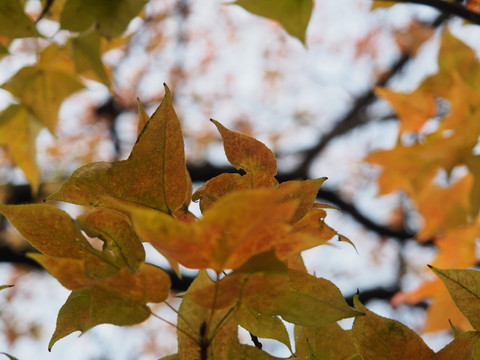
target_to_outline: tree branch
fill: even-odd
[[[474,12],[457,2],[449,2],[441,0],[385,0],[400,3],[408,3],[424,5],[434,8],[446,14],[458,16],[475,24],[480,25],[480,14]]]

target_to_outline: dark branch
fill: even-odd
[[[480,14],[472,11],[457,2],[449,2],[441,0],[386,0],[401,3],[408,3],[424,5],[434,8],[446,14],[458,16],[475,24],[480,25]]]

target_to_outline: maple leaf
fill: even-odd
[[[74,172],[60,190],[49,197],[49,200],[69,202],[81,205],[119,208],[118,202],[128,203],[150,207],[171,214],[181,207],[184,203],[191,186],[185,164],[184,147],[180,124],[172,105],[170,93],[165,84],[165,96],[162,102],[145,126],[127,160],[117,161],[112,163],[100,162],[85,165]]]
[[[233,3],[242,7],[251,13],[278,21],[289,34],[299,39],[304,45],[306,40],[306,31],[313,9],[313,0],[238,0]]]
[[[477,331],[480,327],[480,318],[479,313],[480,299],[480,272],[476,270],[443,269],[441,269],[431,266],[429,266],[436,275],[440,278],[447,288],[453,300],[460,310],[467,318],[472,325]]]
[[[397,360],[429,360],[434,359],[434,353],[414,331],[397,321],[382,317],[368,310],[358,299],[358,294],[354,298],[355,309],[365,315],[355,318],[352,330],[353,340],[358,351],[364,360],[376,360],[380,359]]]
[[[2,88],[10,92],[21,101],[22,104],[30,108],[34,115],[54,134],[58,120],[58,111],[62,102],[70,95],[84,88],[84,86],[73,76],[69,73],[57,67],[55,63],[49,63],[44,59],[35,65],[24,67],[17,72],[14,76],[1,85]],[[52,48],[48,48],[43,51],[48,52]]]
[[[352,359],[357,352],[353,340],[351,332],[342,329],[337,323],[334,323],[323,327],[306,327],[296,325],[294,334],[295,340],[295,357],[302,359],[324,359],[335,360]]]
[[[277,166],[275,156],[271,150],[266,147],[263,143],[253,138],[243,134],[229,130],[215,120],[211,120],[216,126],[222,137],[226,156],[228,160],[236,169],[245,171],[245,175],[233,174],[222,174],[209,180],[196,191],[192,196],[192,200],[196,201],[200,200],[200,209],[204,212],[217,200],[228,193],[235,191],[264,187],[273,187],[279,185],[275,177],[277,170]]]
[[[386,88],[375,87],[375,93],[389,102],[392,106],[399,117],[400,123],[400,134],[407,131],[418,132],[429,119],[436,115],[436,106],[433,94],[424,92],[418,89],[411,93],[406,94],[392,91]]]
[[[419,210],[423,217],[425,222],[417,237],[420,240],[427,240],[436,235],[445,233],[448,229],[452,229],[466,223],[468,215],[470,212],[470,195],[473,181],[473,177],[468,174],[447,188],[436,186],[432,184],[421,193],[413,197],[414,201],[418,204]]]
[[[104,64],[101,59],[100,47],[101,41],[101,37],[99,33],[96,29],[90,29],[68,40],[67,44],[70,48],[76,71],[80,74],[86,74],[93,79],[98,80],[109,88],[111,81],[110,76],[107,72]]]
[[[6,145],[14,162],[24,173],[26,178],[31,186],[33,193],[38,191],[40,180],[40,172],[36,160],[36,148],[35,141],[41,126],[36,118],[29,112],[27,107],[19,104],[12,104],[0,113],[0,145]]]
[[[60,23],[62,29],[80,32],[86,30],[95,24],[101,34],[107,37],[115,37],[121,35],[126,29],[131,20],[139,13],[147,1],[145,0],[120,0],[112,2],[111,0],[70,0],[66,2],[61,14]]]
[[[4,0],[0,2],[0,35],[13,38],[34,37],[38,37],[42,36],[38,32],[34,23],[24,12],[22,7],[22,3],[16,0]]]
[[[144,208],[128,207],[135,229],[144,240],[150,242],[159,252],[189,268],[211,268],[218,272],[224,269],[233,269],[241,265],[254,255],[274,248],[276,244],[283,241],[290,228],[288,224],[297,206],[297,200],[285,201],[286,194],[291,191],[292,187],[281,189],[258,189],[231,193],[223,197],[205,212],[203,217],[197,221],[190,224],[180,222],[168,215],[157,211]]]

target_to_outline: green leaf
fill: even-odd
[[[0,57],[4,55],[10,54],[9,53],[8,48],[3,45],[0,42]]]
[[[108,87],[110,87],[110,79],[106,71],[104,64],[101,59],[100,48],[101,37],[98,31],[93,28],[69,39],[68,42],[74,62],[76,71],[80,74],[85,73],[93,75],[94,79],[99,81]]]
[[[265,338],[274,339],[284,344],[292,351],[290,343],[289,336],[284,324],[281,319],[275,316],[260,314],[255,310],[244,304],[240,304],[235,311],[235,317],[239,325],[251,333],[258,337]]]
[[[75,171],[59,191],[50,196],[48,200],[63,201],[88,206],[102,206],[120,210],[119,202],[140,205],[156,209],[171,214],[181,207],[186,200],[190,187],[185,161],[183,139],[179,121],[173,107],[169,91],[165,84],[165,97],[142,131],[128,159],[111,163],[103,162],[92,163],[82,167]]]
[[[41,36],[38,32],[35,25],[31,19],[25,14],[20,1],[16,0],[2,0],[0,3],[0,35],[12,38],[35,37]]]
[[[235,4],[240,5],[248,11],[254,14],[278,21],[290,35],[298,38],[301,42],[305,44],[305,36],[307,27],[312,13],[313,5],[313,0],[237,0]]]
[[[9,153],[12,157],[14,162],[24,173],[26,178],[31,186],[33,193],[37,193],[40,181],[40,173],[36,159],[36,138],[41,128],[40,124],[36,118],[29,111],[27,107],[19,104],[12,104],[0,113],[0,145],[8,145]]]
[[[54,134],[58,120],[58,111],[63,101],[72,94],[84,88],[84,86],[74,77],[68,73],[57,69],[38,64],[34,66],[28,66],[21,69],[11,78],[0,87],[10,92],[19,99],[22,104],[28,106],[38,119]]]
[[[370,311],[358,300],[358,296],[354,296],[354,301],[355,309],[366,315],[356,317],[352,328],[352,333],[355,344],[358,351],[364,360],[409,360],[413,359],[418,360],[433,360],[435,354],[414,331],[397,321],[382,317]]]
[[[133,325],[144,321],[149,317],[150,311],[148,307],[131,299],[122,296],[116,293],[97,288],[93,289],[85,289],[72,292],[66,302],[62,307],[59,312],[55,331],[49,343],[49,350],[60,339],[76,331],[81,331],[82,333],[99,324],[108,323],[116,325]]]
[[[440,278],[447,288],[453,300],[459,309],[467,318],[472,325],[476,330],[480,330],[480,271],[474,270],[465,270],[451,269],[453,270],[440,269],[430,266],[433,272]]]
[[[145,0],[68,0],[61,15],[60,24],[62,29],[80,32],[90,28],[94,23],[98,30],[101,34],[109,38],[121,35],[126,29],[132,19],[137,16],[147,1]]]
[[[334,323],[323,327],[311,327],[295,326],[295,356],[300,359],[321,359],[320,355],[329,360],[340,360],[349,359],[357,353],[352,337],[351,332],[343,330],[338,324]],[[315,354],[309,357],[307,356]]]

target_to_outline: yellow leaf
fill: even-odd
[[[126,29],[131,20],[139,13],[147,1],[145,0],[119,0],[115,1],[107,0],[70,0],[66,2],[61,15],[60,22],[61,28],[64,29],[79,32],[84,31],[94,24],[97,27],[101,34],[107,37],[115,37],[121,35]]]
[[[82,74],[87,74],[95,80],[98,80],[109,88],[111,81],[110,77],[106,70],[101,58],[100,47],[101,35],[93,28],[69,39],[68,42],[77,73]]]
[[[2,0],[0,3],[0,35],[13,38],[32,37],[37,37],[41,36],[38,32],[34,23],[24,12],[21,2],[17,0]]]
[[[327,359],[332,360],[338,360],[351,359],[357,352],[350,331],[345,331],[336,323],[321,327],[313,327],[295,326],[295,357],[301,359],[317,359],[309,356],[312,352],[317,356],[322,356]]]
[[[418,89],[413,92],[408,94],[395,92],[385,88],[376,87],[375,92],[376,94],[389,102],[394,109],[400,120],[400,133],[408,131],[415,132],[419,132],[423,126],[428,120],[436,115],[436,108],[435,99],[432,93],[426,93],[419,90]]]
[[[439,187],[432,184],[428,187],[420,194],[412,198],[418,206],[420,214],[423,216],[425,222],[421,230],[417,235],[418,240],[427,240],[434,236],[444,234],[447,230],[467,223],[470,210],[470,194],[473,183],[473,177],[468,174],[448,188]]]
[[[104,242],[103,249],[103,253],[108,255],[108,259],[118,266],[123,267],[127,267],[133,272],[137,271],[140,266],[144,263],[145,257],[145,251],[143,245],[131,226],[126,219],[117,213],[103,210],[99,210],[94,212],[83,215],[77,218],[76,221],[87,234],[88,236],[101,238]]]
[[[70,202],[81,205],[120,208],[118,202],[135,204],[150,207],[171,214],[183,205],[190,190],[190,185],[185,163],[183,140],[179,121],[173,108],[169,90],[165,85],[166,94],[163,101],[147,123],[139,137],[128,159],[111,163],[99,162],[86,165],[75,171],[59,191],[49,197],[50,200]]]
[[[355,309],[366,315],[356,317],[352,329],[352,333],[355,344],[358,351],[364,360],[376,360],[380,359],[385,360],[434,360],[434,353],[414,331],[397,321],[382,317],[370,311],[358,301],[358,296],[354,296],[354,301]]]
[[[147,306],[130,299],[111,292],[100,289],[86,289],[72,292],[66,302],[62,307],[59,312],[55,331],[49,343],[49,351],[57,341],[73,332],[78,331],[84,332],[99,324],[108,323],[121,326],[137,324],[147,319],[150,315],[150,311]]]
[[[88,273],[83,260],[68,258],[50,257],[40,254],[29,254],[29,256],[38,262],[65,287],[71,290],[80,290],[88,288],[95,288],[116,293],[121,296],[143,304],[151,302],[163,302],[168,296],[170,288],[170,279],[167,273],[161,269],[151,264],[143,264],[137,272],[133,273],[125,267],[117,273],[107,277],[97,278],[93,277]]]
[[[313,0],[238,0],[234,3],[241,6],[251,13],[278,21],[289,34],[297,38],[303,43],[305,44],[305,34],[311,15],[313,7]]]
[[[435,360],[449,360],[453,359],[460,360],[473,360],[472,355],[475,345],[480,339],[480,332],[467,332],[456,336],[454,340],[448,344],[435,355]]]
[[[447,288],[453,300],[460,310],[467,318],[475,329],[480,329],[480,272],[476,270],[438,269],[440,268],[431,267],[435,274],[440,278]]]
[[[255,255],[275,248],[276,244],[282,242],[290,229],[288,223],[297,206],[297,201],[285,201],[285,195],[294,189],[291,186],[283,189],[261,189],[230,193],[218,201],[204,213],[203,218],[191,224],[182,223],[165,214],[153,210],[130,207],[126,209],[131,213],[132,220],[137,233],[145,240],[150,242],[156,249],[167,257],[175,260],[187,267],[194,268],[211,268],[219,272],[225,269],[234,269],[240,266],[250,258]]]
[[[54,134],[58,120],[58,111],[62,102],[70,95],[80,90],[84,87],[76,78],[65,72],[51,68],[45,67],[38,65],[23,67],[11,78],[0,87],[10,92],[21,101],[22,104],[28,106],[38,119]]]
[[[15,164],[22,170],[31,186],[33,193],[37,193],[40,181],[40,172],[37,165],[36,156],[36,138],[41,126],[32,114],[28,110],[25,106],[17,104],[12,104],[0,114],[0,145],[5,145],[7,146]]]

